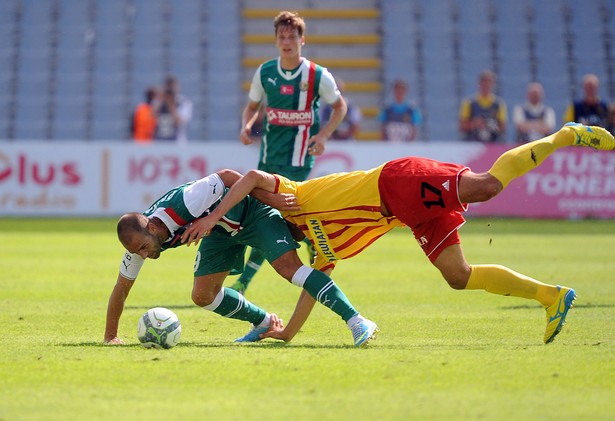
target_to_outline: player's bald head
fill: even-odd
[[[119,241],[125,246],[136,236],[145,234],[147,231],[148,218],[144,215],[140,213],[127,213],[120,218],[117,225],[117,233]]]

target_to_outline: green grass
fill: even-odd
[[[615,418],[615,260],[613,256],[615,229],[612,221],[558,221],[472,220],[461,231],[464,251],[470,263],[499,263],[549,283],[562,283],[574,287],[579,295],[562,335],[552,345],[542,345],[545,312],[536,302],[492,295],[481,291],[453,291],[428,262],[407,229],[390,233],[361,255],[338,264],[334,277],[358,309],[379,324],[381,333],[368,349],[353,349],[351,335],[339,318],[319,306],[292,343],[286,345],[271,341],[245,346],[233,346],[230,341],[246,332],[249,326],[194,307],[190,299],[194,247],[165,252],[160,261],[146,263],[132,291],[120,325],[120,336],[129,343],[125,347],[102,346],[107,299],[114,284],[123,250],[115,238],[115,220],[3,219],[0,228],[0,420],[75,419],[267,420],[508,419],[611,419]],[[182,343],[170,351],[146,350],[136,343],[136,319],[149,307],[166,305],[177,313],[183,325]],[[265,265],[248,292],[249,299],[288,320],[299,292]]]

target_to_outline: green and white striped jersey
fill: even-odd
[[[280,57],[261,64],[256,71],[252,81],[249,96],[250,101],[261,103],[265,101],[267,105],[260,154],[260,162],[272,165],[276,165],[312,168],[315,158],[308,154],[308,139],[319,132],[320,126],[318,110],[320,98],[329,104],[335,103],[341,95],[333,77],[327,69],[304,58],[298,68],[291,70],[281,69]]]
[[[227,191],[224,183],[218,174],[214,173],[201,179],[183,184],[172,189],[152,204],[143,214],[150,218],[157,217],[163,222],[170,232],[169,238],[162,244],[161,251],[177,247],[182,245],[180,238],[188,225],[196,219],[208,214],[218,205],[220,200]],[[246,213],[245,209],[249,201],[254,199],[247,197],[229,211],[216,225],[221,227],[232,236],[237,234],[242,228],[242,223]],[[136,279],[144,260],[137,254],[126,251],[120,266],[120,272],[126,279]]]

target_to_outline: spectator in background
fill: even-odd
[[[408,92],[408,85],[402,80],[396,80],[393,85],[393,93],[394,101],[383,108],[380,114],[381,130],[383,140],[391,141],[404,142],[412,141],[416,139],[419,126],[422,124],[422,116],[418,107],[413,103],[406,99]]]
[[[583,76],[582,87],[584,95],[582,99],[574,101],[568,106],[563,117],[564,123],[572,121],[587,125],[593,125],[602,127],[606,127],[607,121],[608,107],[606,103],[600,99],[599,92],[599,78],[594,74],[587,74]]]
[[[160,106],[158,112],[158,122],[155,139],[162,140],[175,141],[179,143],[185,143],[187,140],[187,128],[192,116],[193,105],[189,99],[180,94],[180,84],[174,76],[168,76],[165,81]]]
[[[491,142],[500,142],[504,140],[504,134],[506,129],[507,115],[507,110],[505,102],[493,93],[496,82],[496,76],[491,70],[487,70],[480,73],[479,80],[478,91],[475,97],[471,99],[467,98],[462,102],[460,110],[460,130],[464,140],[470,141]]]
[[[544,104],[544,90],[542,84],[535,82],[528,84],[527,93],[527,102],[523,105],[518,105],[513,108],[513,122],[516,128],[516,141],[519,143],[525,143],[542,138],[553,132],[555,128],[556,120],[555,112],[553,108]]]
[[[152,86],[147,89],[145,93],[145,101],[137,105],[132,115],[131,122],[131,134],[136,143],[151,143],[155,134],[157,123],[157,108],[159,108],[161,92],[158,87]]]
[[[345,98],[347,106],[347,112],[339,126],[334,131],[331,136],[330,140],[355,140],[360,129],[362,118],[362,114],[360,108],[356,105],[344,95],[345,91],[345,84],[343,80],[339,78],[336,78],[336,82],[339,90]],[[321,111],[321,121],[329,121],[333,110],[330,104],[325,104]]]

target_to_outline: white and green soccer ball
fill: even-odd
[[[175,313],[168,309],[161,307],[156,307],[149,310],[139,318],[137,334],[139,340],[144,347],[149,348],[161,348],[168,349],[174,347],[179,342],[181,334],[181,325],[179,320]]]

